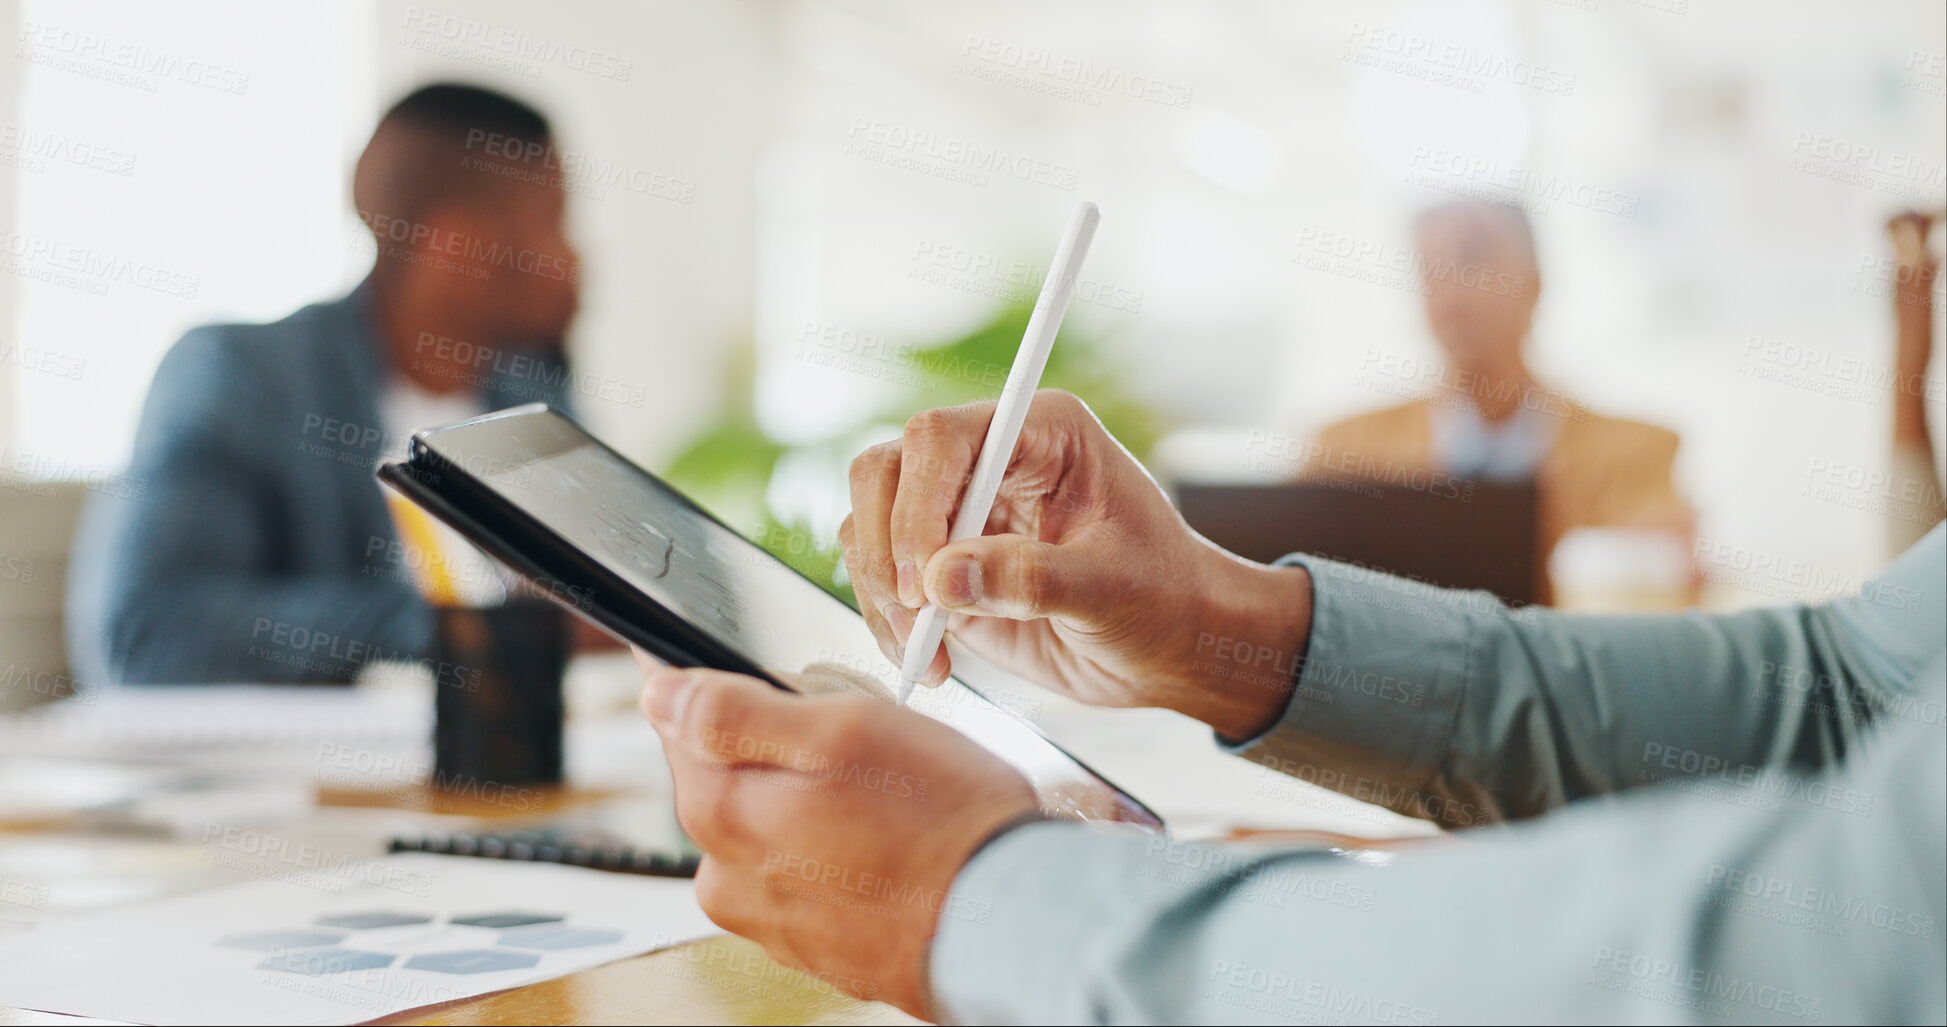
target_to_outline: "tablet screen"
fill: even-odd
[[[798,691],[817,693],[847,691],[892,701],[898,668],[885,658],[862,618],[849,606],[698,508],[667,485],[602,445],[572,422],[539,408],[495,415],[415,436],[423,446],[692,626]],[[1033,728],[954,678],[938,689],[920,689],[910,707],[949,724],[1020,769],[1036,787],[1048,812],[1069,817],[1159,824],[1155,816],[1054,745]]]

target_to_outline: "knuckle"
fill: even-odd
[[[675,800],[677,819],[685,834],[706,851],[715,850],[721,837],[721,826],[716,820],[717,811],[714,800],[708,795],[721,792],[720,788],[703,789],[704,780],[692,776],[685,786],[677,789]]]
[[[712,827],[714,847],[720,850],[728,850],[740,835],[731,789],[726,786],[712,790],[706,802],[706,816]]]
[[[856,590],[861,587],[875,593],[889,580],[890,556],[883,546],[869,546],[855,541],[844,548],[844,558]]]
[[[685,719],[691,726],[696,744],[706,755],[719,758],[734,751],[741,724],[741,702],[733,690],[699,683],[685,711]]]
[[[714,923],[734,933],[748,926],[740,914],[743,905],[740,890],[714,859],[706,857],[698,867],[694,884],[698,904]]]
[[[649,717],[651,713],[650,702],[651,693],[648,687],[645,686],[638,689],[637,702],[638,709],[645,718]]]
[[[902,446],[897,442],[887,442],[872,446],[861,452],[851,463],[849,473],[850,482],[855,487],[866,487],[880,483],[897,470],[900,462]]]
[[[951,505],[957,497],[960,486],[973,461],[973,440],[944,430],[930,441],[915,444],[906,453],[900,476],[900,487],[894,505],[900,527],[911,527],[915,516],[933,517],[943,516],[937,508]]]
[[[1086,404],[1074,393],[1058,389],[1042,389],[1037,392],[1036,405],[1046,404],[1052,411],[1072,415],[1086,411]]]
[[[726,905],[725,901],[729,896],[729,890],[720,866],[715,859],[706,856],[699,864],[694,879],[695,894],[699,905],[714,918],[718,910]]]
[[[913,537],[927,523],[940,515],[929,506],[923,506],[920,501],[928,496],[924,487],[916,477],[901,491],[900,500],[895,506],[890,517],[891,541],[896,549],[903,551],[910,550],[913,544]]]
[[[1010,557],[1010,575],[1015,582],[1017,599],[1027,618],[1041,617],[1054,588],[1051,566],[1037,545],[1022,545],[1015,548]]]
[[[915,442],[925,441],[929,442],[952,436],[954,431],[956,419],[953,411],[941,408],[931,408],[920,412],[909,418],[904,427],[904,437]]]
[[[928,517],[933,516],[932,507],[944,505],[947,499],[945,483],[950,477],[945,459],[934,455],[927,455],[914,458],[909,473],[902,476],[902,485],[895,507],[895,521],[899,528],[911,528],[924,509]]]
[[[691,789],[687,799],[679,795],[677,804],[678,822],[686,834],[703,850],[718,858],[737,862],[747,854],[749,831],[738,819],[738,810],[733,798],[733,771],[719,770],[706,789]]]

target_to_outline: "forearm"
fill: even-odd
[[[1485,593],[1442,590],[1345,565],[1309,558],[1313,599],[1307,654],[1281,720],[1233,751],[1275,769],[1385,807],[1459,827],[1538,813],[1569,801],[1672,777],[1713,773],[1737,779],[1776,765],[1825,766],[1846,753],[1877,714],[1900,715],[1896,681],[1911,670],[1872,655],[1937,647],[1943,630],[1939,590],[1941,540],[1935,536],[1870,587],[1872,601],[1847,600],[1828,608],[1790,608],[1729,616],[1585,617],[1534,609],[1511,611]]]
[[[1933,296],[1934,268],[1916,269],[1912,280],[1900,284],[1895,294],[1898,365],[1892,379],[1892,459],[1899,505],[1892,517],[1914,524],[1897,526],[1896,538],[1916,537],[1946,512],[1927,415],[1928,401],[1939,397],[1931,391],[1927,368],[1933,347]]]
[[[1892,379],[1892,434],[1894,447],[1919,452],[1931,466],[1933,450],[1932,437],[1928,429],[1927,407],[1930,394],[1938,399],[1938,393],[1930,393],[1925,362],[1898,369]],[[1931,352],[1930,319],[1913,329],[1921,336],[1916,342],[1901,342],[1902,349],[1911,344],[1924,353]],[[1903,335],[1910,329],[1902,325]]]
[[[1921,450],[1931,463],[1932,444],[1926,421],[1927,369],[1933,346],[1934,284],[1937,280],[1937,267],[1902,265],[1893,294],[1896,338],[1896,368],[1892,379],[1893,435],[1895,446]]]
[[[1933,462],[1933,447],[1926,416],[1926,380],[1923,374],[1904,379],[1893,399],[1893,438],[1895,446],[1917,453],[1930,468]]]
[[[1464,843],[1401,852],[1389,866],[1321,854],[1179,844],[1134,832],[1058,824],[1024,827],[996,841],[960,872],[929,960],[938,1013],[955,1022],[1639,1022],[1692,1019],[1929,1022],[1947,1014],[1938,967],[1943,958],[1943,758],[1938,733],[1916,725],[1867,759],[1815,779],[1780,778],[1765,788],[1651,794],[1521,827],[1474,834]]]
[[[1947,493],[1943,493],[1940,474],[1930,441],[1917,445],[1905,445],[1896,441],[1890,460],[1891,481],[1885,516],[1888,551],[1893,554],[1904,552],[1922,538],[1930,528],[1947,516]]]

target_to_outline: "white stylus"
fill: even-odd
[[[949,544],[982,534],[1036,391],[1100,217],[1097,205],[1083,200],[1072,215],[1056,251],[995,410],[974,468],[948,534]],[[898,704],[903,706],[923,677],[942,643],[949,611],[928,602],[917,614],[901,666]]]

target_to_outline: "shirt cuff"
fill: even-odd
[[[1220,747],[1284,774],[1411,815],[1430,815],[1420,790],[1440,769],[1474,668],[1469,624],[1483,616],[1531,619],[1533,612],[1510,610],[1488,592],[1448,590],[1346,563],[1296,553],[1278,560],[1278,565],[1305,567],[1313,582],[1313,613],[1306,653],[1286,709],[1277,722],[1259,736],[1239,743],[1216,737]]]
[[[928,957],[933,1013],[942,1023],[1077,1022],[1087,1018],[1087,967],[1100,966],[1109,946],[1125,944],[1144,903],[1138,900],[1144,879],[1124,871],[1141,860],[1147,844],[1167,845],[1165,835],[1124,825],[1049,821],[1024,824],[989,841],[962,869],[950,889]]]

